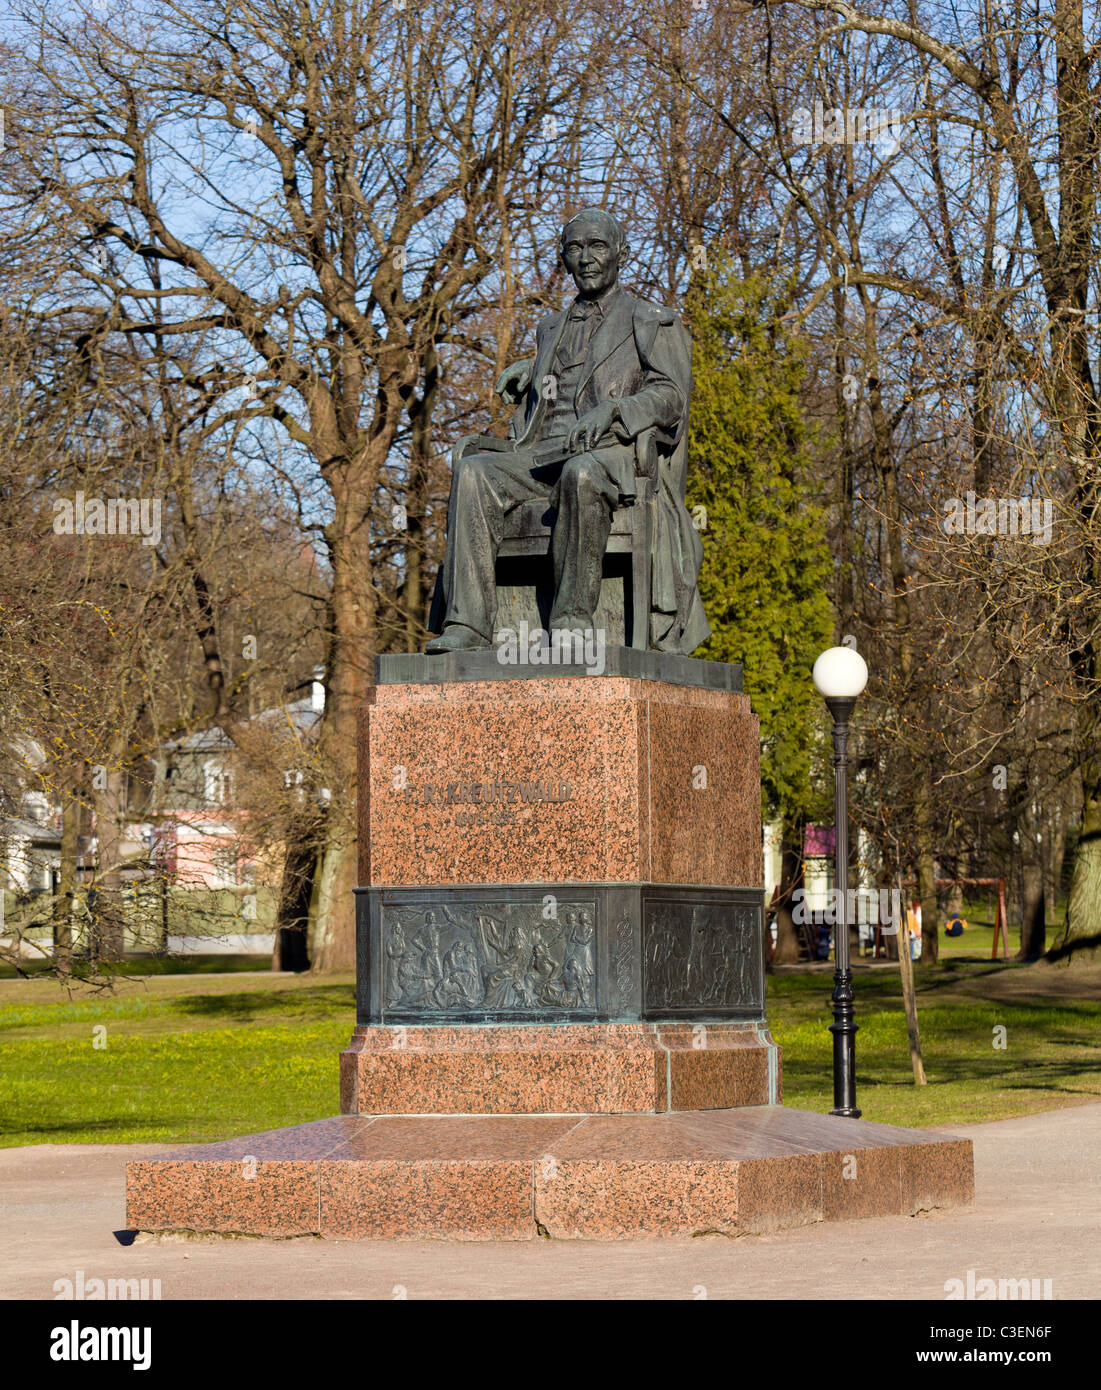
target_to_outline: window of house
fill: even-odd
[[[236,885],[238,881],[237,858],[236,849],[232,847],[215,849],[212,855],[212,862],[216,886],[226,887]]]
[[[205,788],[204,795],[208,804],[227,805],[232,803],[234,795],[234,775],[217,762],[207,762],[203,767]]]

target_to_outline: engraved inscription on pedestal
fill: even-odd
[[[756,906],[742,903],[649,901],[645,904],[643,928],[644,1011],[648,1014],[762,1009],[760,915]]]
[[[402,766],[400,778],[395,780],[391,790],[409,808],[431,807],[443,823],[460,827],[490,825],[501,826],[516,824],[527,807],[554,805],[574,801],[574,790],[570,783],[560,776],[538,779],[519,778],[502,780],[489,776],[480,781],[462,777],[422,783],[408,781]]]
[[[596,899],[555,902],[551,916],[541,901],[438,902],[432,905],[385,905],[382,914],[382,949],[385,962],[383,1005],[388,1015],[417,1016],[436,1022],[469,1014],[540,1015],[557,1012],[593,1012],[596,1000],[595,963]]]

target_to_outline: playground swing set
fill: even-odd
[[[968,887],[983,887],[997,890],[997,899],[991,960],[997,960],[1000,939],[1003,959],[1008,959],[1008,928],[1004,878],[966,878],[935,879],[935,888]],[[811,961],[821,959],[818,924],[809,917],[800,922],[801,954]],[[872,958],[877,959],[887,956],[886,936],[882,924],[876,923],[874,931]],[[962,918],[954,917],[946,925],[946,934],[959,935],[966,925]],[[765,916],[774,914],[780,899],[778,884]],[[771,963],[773,951],[771,932],[766,931],[766,960]],[[911,880],[899,885],[904,889],[916,887],[916,882]],[[959,932],[951,931],[954,923],[959,923]],[[906,915],[908,923],[912,913],[907,909]]]
[[[964,878],[935,880],[935,888],[950,888],[955,886],[997,888],[997,895],[991,961],[998,958],[999,938],[1002,945],[1002,959],[1008,959],[1008,927],[1005,897],[1005,878]],[[879,958],[880,952],[881,926],[876,926],[874,958]],[[966,924],[959,917],[950,920],[945,930],[950,934],[955,935],[950,929],[955,922],[959,922],[961,931]],[[913,880],[902,884],[903,889],[917,887]]]

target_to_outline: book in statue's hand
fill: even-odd
[[[473,437],[468,446],[468,452],[488,452],[515,451],[515,441],[486,434],[481,434]]]
[[[533,455],[536,465],[542,467],[551,466],[563,462],[572,455],[565,438],[542,446],[534,450]]]
[[[537,466],[551,466],[563,462],[572,455],[568,446],[567,439],[564,437],[545,444],[533,450],[533,457]],[[511,439],[505,439],[492,435],[482,434],[473,437],[463,452],[504,452],[516,450],[516,442]]]

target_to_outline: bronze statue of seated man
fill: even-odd
[[[556,511],[551,547],[555,588],[549,628],[591,631],[600,591],[605,551],[615,509],[635,504],[638,475],[652,478],[657,506],[650,596],[634,596],[650,614],[649,646],[689,655],[710,633],[696,587],[703,546],[684,505],[687,412],[691,387],[691,342],[672,311],[638,300],[618,286],[619,273],[630,252],[623,227],[609,212],[589,207],[572,216],[561,233],[561,257],[578,290],[570,307],[539,322],[535,357],[509,366],[497,382],[498,395],[516,405],[507,440],[465,439],[454,449],[445,559],[436,594],[442,609],[442,633],[425,647],[432,654],[491,647],[496,613],[496,562],[508,513],[530,499],[545,499]]]

